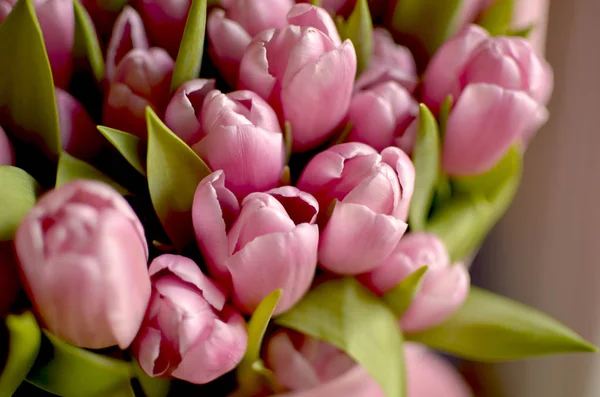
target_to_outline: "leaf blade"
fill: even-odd
[[[397,316],[399,318],[403,315],[410,305],[419,291],[422,284],[423,278],[428,270],[428,266],[422,266],[408,276],[399,284],[395,288],[388,292],[383,297],[383,299]]]
[[[373,24],[368,2],[367,0],[358,0],[353,11],[345,24],[342,35],[344,39],[350,39],[354,45],[357,57],[357,77],[368,67],[373,51]]]
[[[37,199],[41,193],[41,188],[35,179],[23,170],[19,168],[10,166],[0,166],[0,179],[1,183],[4,188],[0,190],[0,208],[4,209],[0,213],[0,241],[8,241],[12,239],[17,228],[23,218],[35,204]]]
[[[146,176],[146,159],[143,154],[147,152],[147,147],[145,143],[137,137],[131,134],[112,128],[104,126],[98,126],[97,128],[100,132],[112,145],[127,161],[131,166],[144,176]]]
[[[512,19],[514,7],[514,0],[496,0],[483,14],[477,23],[487,30],[492,36],[505,35],[508,31]]]
[[[82,4],[77,0],[73,0],[75,23],[75,32],[74,55],[81,57],[86,58],[90,66],[96,82],[103,82],[105,70],[105,65],[101,47],[99,41],[92,19]]]
[[[79,179],[92,180],[100,181],[109,185],[123,195],[127,195],[131,194],[128,190],[114,181],[109,177],[89,164],[68,154],[67,152],[62,152],[59,159],[56,181],[56,186],[57,188],[71,181]]]

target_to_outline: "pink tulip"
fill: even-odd
[[[12,145],[10,141],[3,128],[0,125],[0,166],[7,165],[11,166],[15,164],[15,159],[14,150]]]
[[[244,319],[240,313],[226,303],[226,298],[222,290],[210,279],[203,274],[198,266],[190,259],[176,255],[160,255],[151,264],[149,270],[152,281],[152,296],[144,323],[134,344],[134,352],[143,370],[150,376],[173,377],[197,384],[207,383],[221,376],[235,368],[245,353],[248,338]]]
[[[319,232],[315,221],[319,206],[313,197],[290,186],[274,189],[265,193],[253,193],[243,200],[241,209],[232,192],[225,187],[225,174],[221,171],[216,171],[200,183],[195,194],[192,215],[197,241],[212,274],[232,288],[234,301],[243,312],[251,314],[265,296],[279,288],[284,291],[274,314],[279,314],[289,309],[308,291],[315,273]]]
[[[148,50],[149,44],[141,17],[136,10],[127,5],[120,14],[114,25],[107,49],[106,58],[106,77],[109,82],[113,80],[116,72],[117,67],[121,61],[131,50],[136,49]]]
[[[373,32],[373,52],[369,66],[366,70],[362,72],[356,82],[355,90],[361,90],[368,89],[383,82],[394,81],[407,89],[411,94],[417,86],[417,76],[416,65],[410,50],[407,48],[396,44],[388,31],[382,28],[376,28]]]
[[[325,9],[307,4],[298,4],[291,9],[287,16],[288,24],[303,27],[314,27],[327,35],[333,42],[336,47],[340,46],[342,42],[335,24],[331,16]]]
[[[394,82],[389,81],[375,86],[371,89],[355,93],[351,102],[348,114],[348,121],[352,123],[353,129],[348,137],[348,141],[365,143],[380,151],[394,143],[394,138],[403,134],[409,124],[418,114],[418,105],[411,95],[405,88]]]
[[[161,118],[169,99],[171,79],[174,66],[174,62],[165,50],[158,48],[152,48],[148,50],[136,49],[129,52],[120,63],[110,84],[103,108],[103,123],[108,126],[119,129],[145,139],[147,135],[145,116],[145,108],[150,105]]]
[[[17,264],[14,255],[11,242],[0,242],[0,317],[2,317],[9,311],[10,307],[15,301],[21,285],[20,284]]]
[[[99,151],[102,145],[102,137],[96,128],[96,124],[92,121],[88,113],[78,101],[67,92],[57,88],[55,90],[58,112],[60,128],[62,146],[65,151],[80,159],[85,160],[93,158]]]
[[[321,0],[320,2],[321,6],[330,13],[334,15],[341,15],[346,17],[350,15],[354,9],[356,4],[356,0]],[[368,0],[369,5],[371,14],[373,18],[380,16],[385,7],[386,0]],[[298,3],[310,3],[310,0],[297,0]]]
[[[255,36],[265,30],[273,28],[284,28],[287,24],[286,14],[292,9],[294,4],[293,0],[255,0],[251,1],[243,0],[222,0],[222,3],[227,13],[227,17],[242,26],[251,36]]]
[[[65,87],[69,84],[71,76],[73,59],[72,52],[74,41],[74,13],[72,0],[34,0],[36,13],[42,32],[46,49],[52,70],[54,84],[59,87]],[[0,0],[0,24],[11,11],[17,0]]]
[[[151,288],[147,270],[148,249],[142,225],[133,210],[122,196],[109,186],[99,182],[78,180],[64,185],[46,194],[25,217],[16,232],[15,245],[24,285],[41,320],[46,328],[61,339],[78,346],[95,349],[117,345],[124,350],[131,344],[141,324],[149,301]]]
[[[356,71],[356,55],[352,43],[348,40],[339,46],[326,34],[314,27],[302,27],[291,25],[283,29],[278,29],[264,32],[254,38],[245,53],[240,66],[239,86],[256,92],[269,101],[279,114],[281,121],[290,121],[293,132],[293,148],[297,151],[305,151],[324,143],[333,133],[343,120],[349,107]],[[289,14],[294,16],[298,9],[294,8]],[[315,17],[315,23],[320,21]]]
[[[470,282],[469,274],[466,268],[460,264],[451,265],[449,256],[442,241],[435,235],[423,233],[410,233],[402,238],[392,254],[378,267],[370,273],[359,275],[359,279],[376,294],[383,295],[395,287],[408,276],[423,266],[427,265],[428,269],[424,276],[421,288],[410,306],[400,320],[400,327],[407,332],[415,332],[430,328],[440,324],[449,318],[464,302],[468,294]]]
[[[552,69],[544,59],[536,55],[532,47],[525,39],[513,37],[490,37],[486,30],[475,25],[469,25],[459,34],[444,44],[438,51],[432,60],[425,74],[423,92],[425,103],[435,111],[448,95],[452,95],[456,101],[469,84],[478,83],[488,83],[507,89],[524,92],[537,102],[543,105],[547,103],[552,93],[553,81]]]
[[[203,136],[201,124],[201,113],[204,101],[208,93],[215,89],[215,80],[199,79],[184,82],[173,95],[165,111],[165,124],[180,138],[189,145],[191,145],[199,141]]]
[[[405,222],[414,189],[415,170],[408,156],[398,148],[388,147],[379,154],[372,148],[362,143],[345,143],[331,148],[316,155],[305,168],[298,183],[298,188],[314,195],[320,203],[321,208],[328,208],[334,199],[338,201],[322,232],[319,248],[319,262],[323,268],[339,274],[356,274],[369,271],[375,268],[393,251],[408,226]],[[325,221],[322,216],[321,223]]]
[[[82,5],[83,5],[90,16],[99,35],[106,42],[108,42],[115,23],[124,7],[128,2],[128,0],[79,0]]]
[[[140,13],[153,43],[157,46],[165,49],[174,58],[176,58],[183,35],[191,2],[191,0],[137,0]]]
[[[204,102],[201,119],[204,138],[192,147],[208,164],[213,169],[223,170],[228,175],[227,186],[237,197],[242,198],[255,191],[264,191],[279,186],[281,177],[285,164],[285,152],[282,134],[276,114],[266,102],[256,94],[250,91],[236,91],[226,95],[216,89],[208,94]]]

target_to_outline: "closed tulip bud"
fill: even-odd
[[[378,266],[394,249],[407,228],[405,221],[408,215],[408,210],[414,189],[415,173],[414,167],[408,156],[398,148],[388,147],[379,153],[369,146],[359,143],[345,143],[331,148],[318,154],[309,162],[301,176],[297,187],[314,195],[320,203],[321,208],[328,208],[333,200],[337,200],[331,216],[327,221],[322,232],[319,249],[319,262],[323,268],[339,274],[356,274],[369,271]],[[322,216],[321,223],[326,223]]]
[[[165,49],[174,58],[176,58],[183,35],[191,2],[191,0],[138,0],[138,8],[153,43],[157,46]]]
[[[141,17],[136,10],[127,5],[119,15],[113,27],[111,36],[107,47],[106,58],[106,77],[109,82],[113,80],[115,75],[116,69],[121,61],[131,50],[136,49],[148,50],[149,44]]]
[[[408,48],[398,45],[394,41],[389,31],[382,28],[376,28],[373,32],[373,53],[368,68],[361,73],[356,82],[355,90],[364,90],[384,82],[392,81],[398,83],[412,93],[415,89],[417,84],[417,76],[416,65],[412,55]]]
[[[34,0],[34,4],[38,20],[41,28],[48,57],[52,71],[53,78],[55,86],[62,87],[66,87],[70,81],[72,69],[73,55],[72,53],[74,41],[74,13],[72,0]],[[0,0],[0,24],[11,11],[17,0]]]
[[[174,66],[174,62],[165,50],[159,48],[152,48],[148,50],[135,49],[129,52],[120,63],[110,84],[103,108],[103,124],[133,134],[143,139],[147,138],[145,115],[145,109],[149,105],[161,118],[168,102],[172,74]]]
[[[470,282],[469,274],[465,266],[459,264],[451,265],[449,256],[442,241],[434,235],[423,233],[410,233],[402,238],[392,254],[382,262],[380,266],[371,272],[358,276],[359,280],[377,294],[382,295],[391,290],[408,276],[423,266],[427,265],[428,269],[424,276],[421,287],[411,304],[400,320],[400,327],[407,332],[414,332],[428,329],[440,324],[449,318],[464,302],[468,294]]]
[[[227,176],[227,186],[237,197],[242,198],[252,192],[269,190],[278,186],[285,164],[285,151],[282,134],[276,114],[270,106],[256,94],[250,91],[236,91],[226,95],[217,90],[208,94],[204,102],[201,119],[203,128],[202,132],[205,137],[192,147],[208,164],[213,169],[223,170]]]
[[[207,383],[221,376],[235,368],[244,355],[247,345],[247,334],[245,322],[241,314],[227,304],[223,291],[210,279],[203,274],[198,266],[190,259],[176,255],[160,255],[151,264],[149,270],[152,281],[152,296],[144,323],[134,344],[134,352],[143,370],[150,376],[173,377],[197,384]]]
[[[97,349],[117,345],[124,350],[131,344],[142,322],[149,301],[151,289],[147,268],[148,249],[143,228],[135,213],[122,196],[109,186],[100,182],[80,180],[68,183],[44,195],[21,222],[15,236],[15,245],[24,285],[39,317],[45,327],[58,337],[72,344],[87,348]]]
[[[3,128],[0,125],[0,166],[7,165],[11,166],[15,164],[15,159],[13,147],[10,141]]]
[[[356,0],[320,0],[320,6],[326,10],[330,13],[334,15],[341,15],[345,17],[349,16],[354,9],[356,4]],[[380,15],[384,8],[386,0],[368,0],[371,15],[375,18]],[[310,3],[310,0],[297,0],[298,3]]]
[[[192,215],[197,241],[212,274],[229,285],[233,292],[234,303],[245,313],[251,313],[268,294],[277,289],[282,289],[283,293],[274,314],[282,313],[294,305],[308,290],[315,274],[319,234],[318,227],[314,224],[319,206],[313,197],[293,187],[283,187],[263,193],[253,193],[245,198],[240,208],[232,192],[225,187],[225,174],[221,171],[216,171],[199,184],[194,199]]]
[[[251,1],[243,0],[223,0],[222,3],[227,13],[227,17],[241,25],[252,37],[267,29],[285,27],[287,24],[286,16],[294,5],[293,0],[255,0]]]
[[[100,133],[96,130],[96,125],[91,119],[88,113],[79,102],[67,92],[56,87],[55,92],[59,119],[61,139],[62,146],[65,151],[80,159],[85,160],[93,158],[99,151],[102,145],[102,139]]]
[[[201,114],[204,101],[208,93],[215,89],[215,80],[199,79],[184,82],[173,95],[165,111],[165,124],[180,138],[189,145],[196,143],[204,136],[202,132],[201,121]]]
[[[0,242],[0,317],[2,317],[8,312],[10,307],[14,302],[20,289],[20,284],[17,264],[14,256],[11,242]]]
[[[287,16],[288,24],[303,27],[314,27],[327,35],[331,39],[335,46],[340,46],[342,42],[335,24],[331,16],[325,9],[307,4],[299,4],[293,7]]]
[[[396,137],[402,136],[409,124],[418,115],[418,104],[405,88],[394,82],[389,81],[378,85],[370,89],[358,92],[353,96],[348,113],[348,120],[353,126],[351,133],[348,137],[348,141],[365,143],[380,151],[387,147],[392,146]]]

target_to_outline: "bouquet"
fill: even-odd
[[[468,262],[492,227],[507,210],[519,186],[525,150],[547,117],[553,82],[551,66],[533,50],[526,38],[532,27],[511,27],[513,0],[325,0],[308,3],[275,0],[0,0],[0,313],[2,317],[0,395],[54,395],[72,397],[253,396],[464,397],[473,393],[454,367],[436,351],[471,361],[491,362],[596,349],[561,323],[518,303],[470,285]]]

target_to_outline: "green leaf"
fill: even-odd
[[[429,266],[423,266],[408,276],[398,285],[393,289],[385,294],[383,297],[384,300],[396,315],[399,319],[408,308],[421,288],[423,278]]]
[[[9,339],[8,354],[6,364],[0,374],[0,396],[12,396],[27,375],[34,363],[38,354],[41,343],[41,332],[34,315],[30,312],[26,312],[21,314],[11,314],[7,316],[5,321],[9,334]]]
[[[412,231],[420,231],[424,230],[434,196],[440,170],[440,142],[437,122],[434,116],[424,104],[420,104],[420,108],[418,132],[413,153],[413,162],[415,167],[416,177],[415,188],[409,214],[409,223]]]
[[[145,397],[163,397],[167,396],[170,389],[171,382],[169,379],[157,377],[152,377],[146,374],[140,366],[135,358],[132,362],[134,372],[136,377],[139,381],[145,395]]]
[[[78,0],[73,0],[74,5],[75,27],[75,31],[74,56],[84,58],[88,61],[95,79],[98,82],[102,82],[104,77],[105,67],[102,51],[96,31],[92,19],[85,9]]]
[[[285,150],[286,160],[286,164],[288,164],[291,157],[293,145],[293,132],[291,123],[287,120],[284,124],[284,133],[283,137]]]
[[[181,250],[193,237],[193,229],[191,215],[191,209],[196,188],[202,179],[212,172],[201,158],[186,144],[171,131],[158,117],[151,108],[147,106],[146,113],[148,133],[147,177],[150,194],[154,208],[165,230],[176,248]]]
[[[56,158],[61,150],[60,136],[57,109],[52,74],[41,31],[35,12],[32,0],[18,0],[12,11],[0,25],[0,53],[4,61],[0,63],[0,108],[5,108],[12,122],[19,127],[15,132],[26,142],[31,142],[41,148],[52,158]]]
[[[507,33],[512,19],[514,7],[514,0],[496,0],[482,15],[478,21],[479,25],[485,28],[492,36],[504,35]]]
[[[29,382],[46,391],[65,397],[82,397],[125,396],[128,389],[131,389],[130,380],[134,374],[130,363],[94,353],[90,351],[76,347],[60,340],[49,332],[44,330],[45,337],[43,342],[49,350],[41,349],[49,352],[45,360],[39,360],[26,378]]]
[[[357,76],[368,67],[373,51],[373,24],[367,0],[358,0],[353,11],[345,25],[343,31],[341,32],[344,39],[350,39],[354,45],[356,51],[357,61]]]
[[[133,135],[113,128],[102,126],[97,127],[100,132],[134,168],[144,176],[146,176],[146,160],[145,155],[147,151],[147,147],[144,141]]]
[[[71,181],[79,179],[94,180],[106,183],[111,186],[121,194],[126,195],[130,194],[129,191],[89,164],[68,154],[69,153],[63,151],[60,156],[58,164],[56,183],[57,188]]]
[[[508,36],[521,37],[525,38],[529,38],[529,37],[536,26],[537,25],[533,23],[521,29],[517,29],[515,30],[509,29],[506,34]]]
[[[0,185],[3,187],[0,190],[0,208],[3,208],[0,212],[0,241],[8,241],[12,239],[17,228],[23,218],[35,204],[37,199],[41,193],[41,188],[34,178],[20,168],[9,166],[0,166]]]
[[[451,111],[453,106],[454,100],[452,95],[448,95],[445,99],[441,104],[438,118],[439,120],[439,125],[440,137],[443,143],[447,126],[447,122]]]
[[[379,299],[352,278],[345,278],[327,282],[318,286],[312,290],[292,309],[275,319],[276,323],[330,343],[341,349],[359,363],[378,381],[387,397],[405,397],[405,378],[403,356],[403,339],[395,314]]]
[[[420,333],[409,335],[407,339],[425,344],[433,348],[475,361],[494,362],[512,360],[554,354],[582,352],[595,352],[596,348],[584,340],[574,332],[556,320],[534,309],[512,300],[472,286],[468,299],[453,317],[440,326]]]
[[[188,15],[183,36],[178,53],[172,78],[171,91],[173,92],[182,84],[187,81],[197,78],[200,72],[203,55],[206,24],[207,0],[193,0]]]

